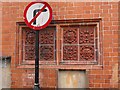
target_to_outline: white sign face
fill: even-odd
[[[34,29],[37,30],[44,28],[51,22],[52,18],[52,10],[48,3],[44,2],[33,2],[29,4],[26,8],[24,12],[24,19],[26,23],[29,27]]]
[[[50,16],[50,12],[47,6],[36,19],[32,24],[34,26],[42,26],[46,23],[47,23],[48,20]],[[39,11],[43,8],[44,4],[40,3],[35,3],[37,4],[34,4],[28,9],[27,14],[27,19],[29,23]],[[43,18],[43,16],[44,16],[44,17]]]

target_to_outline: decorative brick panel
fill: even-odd
[[[55,55],[54,50],[54,46],[41,46],[40,49],[40,60],[43,61],[53,61],[54,59],[54,53]]]
[[[35,43],[35,32],[33,30],[26,28],[21,32],[23,33],[21,42],[19,43],[23,44],[23,51],[22,49],[23,53],[23,60],[35,60],[35,53],[34,55],[35,51],[35,47],[34,49]]]
[[[25,52],[23,54],[25,53],[25,60],[35,60],[35,47],[33,46],[25,46],[24,49],[25,47]]]
[[[94,38],[96,37],[94,37],[96,33],[94,32],[98,32],[94,29],[96,27],[94,26],[89,26],[85,25],[87,26],[80,26],[79,31],[80,29],[79,34],[79,44],[94,44]]]
[[[86,23],[90,22],[94,23],[95,22],[99,22],[99,24],[96,31],[99,30],[99,35],[97,31],[96,33],[97,33],[95,37],[100,37],[95,39],[94,43],[94,48],[99,51],[94,51],[94,54],[98,54],[97,57],[93,57],[99,62],[102,64],[96,63],[96,65],[91,64],[87,64],[85,63],[81,65],[81,64],[74,65],[74,63],[71,65],[60,65],[61,59],[62,56],[60,47],[63,46],[60,44],[56,44],[57,51],[56,49],[57,54],[56,56],[57,64],[52,66],[50,62],[49,64],[51,65],[42,65],[40,68],[40,72],[42,71],[41,69],[44,68],[43,72],[41,72],[46,74],[40,79],[41,86],[50,88],[51,87],[57,87],[57,72],[59,69],[78,70],[86,70],[86,72],[89,78],[89,88],[118,88],[118,84],[120,83],[120,78],[118,82],[116,77],[120,77],[120,72],[119,75],[115,72],[118,72],[117,67],[117,63],[119,68],[120,66],[118,63],[119,59],[119,54],[118,56],[119,50],[118,51],[119,45],[119,28],[118,30],[119,22],[119,16],[120,3],[116,1],[113,2],[49,2],[53,10],[53,16],[55,21],[51,23],[54,24],[58,26],[61,24],[65,24],[69,25],[70,23],[79,24],[82,22]],[[1,26],[2,30],[2,54],[4,55],[11,56],[11,76],[12,80],[11,87],[14,88],[33,88],[34,78],[32,82],[31,79],[35,76],[29,75],[31,76],[28,75],[32,69],[34,74],[34,63],[30,63],[25,64],[25,61],[32,62],[30,61],[34,62],[34,60],[24,60],[24,64],[23,61],[22,55],[24,49],[23,48],[23,44],[22,44],[24,40],[21,40],[23,34],[21,33],[22,29],[26,30],[24,22],[22,23],[22,27],[20,26],[18,26],[16,31],[16,22],[20,22],[23,21],[23,13],[24,9],[28,3],[29,2],[1,2],[2,4],[1,8],[2,12],[2,22]],[[59,43],[63,42],[63,37],[61,35],[62,30],[57,28],[57,37],[56,39],[57,43]],[[86,42],[80,42],[82,40],[78,39],[81,40],[77,43],[81,44]],[[56,70],[56,74],[52,72],[51,71],[51,70]],[[90,44],[94,42],[88,42],[88,40],[86,40],[87,44],[89,43]],[[46,67],[49,71],[50,70],[51,74],[47,72]],[[73,60],[69,63],[76,62],[78,62]],[[95,42],[99,41],[101,43],[95,43]],[[18,31],[18,27],[20,27],[20,30]],[[77,39],[78,37],[79,39],[79,33],[78,35]],[[78,48],[80,49],[80,45]],[[79,49],[78,52],[80,52]],[[53,78],[50,77],[53,76]]]
[[[64,28],[63,33],[63,43],[66,44],[77,44],[78,42],[78,32],[77,34],[78,30],[77,31],[78,28],[71,27],[73,28],[69,27],[65,27],[67,28]]]
[[[80,46],[80,61],[85,61],[83,60],[88,61],[93,61],[94,59],[94,46],[87,45],[89,46],[86,45],[84,46]]]
[[[69,26],[65,25],[67,26],[62,26],[61,28],[63,37],[62,40],[63,38],[63,43],[60,44],[62,44],[61,49],[62,50],[61,55],[63,55],[63,57],[61,61],[63,63],[69,62],[70,65],[70,62],[74,62],[75,63],[76,61],[76,64],[83,64],[81,63],[89,61],[94,62],[98,62],[97,54],[98,55],[99,55],[98,52],[98,47],[99,43],[98,38],[99,38],[98,33],[99,35],[99,30],[97,26],[97,24],[91,25],[93,24],[88,23],[90,24],[85,23],[80,25],[72,25],[72,22]]]
[[[47,28],[46,27],[46,31],[45,29],[40,31],[40,45],[43,44],[49,44],[47,45],[52,44],[56,44],[54,43],[55,41],[55,28],[49,28],[51,29]]]
[[[56,48],[55,46],[56,40],[55,42],[56,37],[56,33],[54,32],[56,32],[55,27],[48,27],[48,28],[41,30],[40,29],[39,38],[40,38],[39,41],[39,58],[40,62],[46,62],[50,61],[51,62],[55,62],[56,60],[55,52]],[[23,58],[22,59],[22,63],[26,63],[26,61],[30,63],[30,64],[34,64],[32,63],[35,59],[35,36],[36,38],[35,33],[35,31],[29,28],[25,27],[22,27],[21,25],[21,30],[20,28],[18,34],[22,37],[20,38],[19,39],[19,44],[23,46],[22,47],[18,49],[23,49],[19,51],[21,51],[21,56],[19,53],[19,57]],[[21,64],[20,62],[19,64]]]
[[[78,61],[78,47],[76,46],[63,46],[63,62],[64,60],[67,61],[65,60],[72,61],[70,60]]]
[[[31,30],[32,29],[28,29],[24,31],[25,35],[23,36],[25,36],[24,41],[25,39],[25,45],[35,45],[35,31]]]
[[[56,42],[56,28],[54,27],[49,27],[40,31],[40,46],[39,44],[40,48],[40,61],[51,61],[55,62],[56,60],[56,56],[55,52],[56,48],[55,46]]]

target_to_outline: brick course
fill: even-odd
[[[118,88],[118,73],[120,78],[120,71],[118,72],[118,61],[119,55],[118,50],[119,42],[118,44],[119,36],[118,26],[119,24],[119,15],[118,11],[119,3],[117,2],[58,2],[60,3],[56,2],[55,3],[51,2],[48,4],[50,4],[53,10],[53,18],[56,20],[76,19],[88,19],[101,18],[101,25],[100,27],[102,35],[102,41],[103,45],[101,45],[102,51],[103,52],[102,59],[103,62],[102,69],[94,68],[89,69],[85,68],[88,74],[89,80],[89,88]],[[28,67],[17,68],[15,62],[17,61],[16,56],[16,22],[24,22],[23,19],[23,13],[24,9],[28,3],[29,2],[3,2],[2,5],[2,51],[3,55],[10,56],[12,56],[11,70],[12,74],[12,80],[11,87],[14,88],[24,88],[33,87],[34,79],[34,68],[33,70],[34,65],[26,66]],[[54,68],[57,66],[53,66],[52,68],[48,68],[44,65],[40,70],[41,75],[40,77],[40,81],[41,87],[50,87],[52,88],[57,87],[57,74],[58,68]],[[74,67],[81,70],[80,66],[81,67],[86,67],[86,65],[76,66],[74,65],[70,67]],[[66,66],[65,66],[68,70],[70,68]]]

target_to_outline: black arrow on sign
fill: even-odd
[[[33,12],[33,18],[36,14],[36,13],[40,11],[40,9],[35,9]],[[33,25],[36,25],[36,18],[35,21],[34,20]],[[48,10],[46,9],[45,9],[41,12],[46,12]]]

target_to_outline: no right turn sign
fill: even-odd
[[[31,2],[26,8],[24,12],[24,18],[25,22],[28,26],[29,27],[35,30],[39,30],[44,28],[47,27],[50,22],[51,22],[52,18],[52,10],[49,4],[45,2]]]

